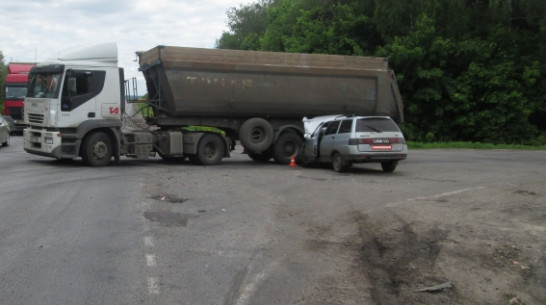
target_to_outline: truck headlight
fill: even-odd
[[[53,138],[51,137],[44,137],[44,140],[46,144],[53,144]]]

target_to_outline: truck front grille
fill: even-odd
[[[28,119],[29,123],[31,123],[42,124],[44,120],[44,115],[42,114],[37,114],[29,113],[28,115]]]

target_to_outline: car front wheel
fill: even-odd
[[[334,171],[339,172],[344,172],[349,167],[348,163],[344,160],[342,155],[336,152],[336,153],[333,154],[332,159],[332,166]]]

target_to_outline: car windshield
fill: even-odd
[[[398,132],[400,131],[396,124],[391,119],[385,118],[365,118],[357,120],[356,128],[356,132]]]
[[[5,91],[5,95],[6,99],[11,100],[23,100],[27,92],[27,90],[26,86],[10,86],[6,85]]]
[[[51,98],[58,98],[59,89],[61,82],[61,78],[62,74],[58,73],[30,73],[30,80],[28,90],[27,97],[33,97],[38,98],[42,97]]]

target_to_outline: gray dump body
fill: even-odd
[[[388,67],[388,63],[385,58],[246,51],[159,46],[145,52],[139,52],[140,68],[146,79],[149,97],[159,101],[158,114],[174,117],[242,118],[255,117],[290,119],[300,119],[305,116],[310,117],[332,114],[365,115],[387,115],[399,122],[403,121],[403,105],[394,74]]]

